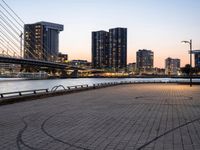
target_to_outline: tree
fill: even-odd
[[[195,69],[190,67],[192,66],[190,64],[186,64],[184,68],[183,66],[181,69],[181,72],[187,75],[191,74],[190,73],[190,68],[191,70],[192,75],[195,71]]]

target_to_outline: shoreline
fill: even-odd
[[[102,79],[100,78],[105,79],[140,79],[138,78],[145,79],[188,79],[191,77],[185,76],[136,76],[132,77],[80,77],[74,78],[76,77],[64,78],[53,78],[39,79],[23,78],[12,78],[4,77],[0,77],[0,82],[4,82],[17,81],[21,81],[30,80],[28,81],[35,80],[50,80],[65,79],[88,79],[86,78],[91,79],[89,78],[98,79]],[[200,76],[193,76],[192,79],[200,79]],[[8,79],[6,80],[3,79]]]

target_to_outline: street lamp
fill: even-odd
[[[184,43],[188,43],[190,46],[189,55],[190,53],[190,74],[189,72],[190,76],[189,74],[190,78],[190,87],[192,87],[192,40],[188,41],[181,41]]]

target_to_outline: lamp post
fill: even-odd
[[[192,40],[188,41],[181,41],[184,43],[188,43],[190,46],[189,55],[190,53],[190,74],[189,72],[190,80],[190,87],[192,87]]]

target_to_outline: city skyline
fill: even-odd
[[[155,60],[154,67],[164,67],[164,60],[168,57],[176,57],[181,59],[181,67],[190,62],[188,52],[189,46],[181,43],[182,40],[186,40],[193,39],[193,49],[200,49],[200,27],[199,29],[200,23],[200,11],[198,8],[200,2],[196,0],[191,1],[171,0],[167,2],[163,0],[150,2],[146,0],[136,1],[127,0],[125,2],[110,0],[108,2],[104,0],[102,1],[87,0],[83,1],[79,0],[69,1],[60,0],[59,2],[49,1],[29,1],[21,0],[23,1],[5,0],[27,24],[42,21],[56,22],[65,25],[65,30],[60,35],[60,52],[66,53],[69,55],[69,59],[85,59],[91,62],[91,31],[96,31],[98,30],[116,27],[123,27],[128,28],[128,47],[127,49],[128,63],[136,62],[136,51],[139,49],[151,49],[155,54]],[[40,5],[36,4],[40,3]]]

